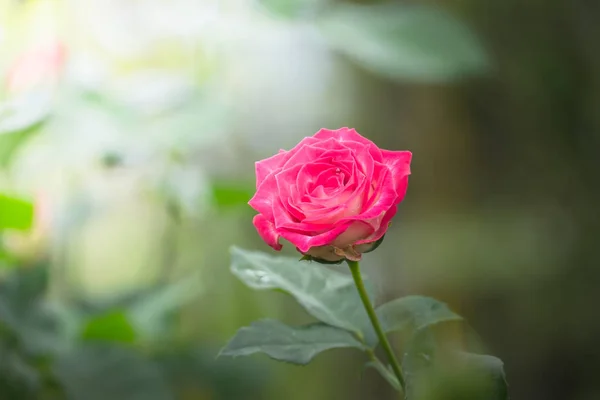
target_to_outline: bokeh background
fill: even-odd
[[[321,128],[353,127],[383,148],[412,150],[414,158],[409,192],[382,246],[365,258],[364,267],[383,300],[412,293],[435,296],[466,317],[493,353],[504,361],[512,398],[532,400],[600,400],[598,379],[600,316],[598,248],[600,188],[600,3],[585,0],[505,1],[229,0],[0,0],[0,192],[34,202],[34,225],[28,230],[7,229],[3,234],[0,298],[0,398],[5,399],[65,399],[64,381],[70,399],[124,399],[394,399],[377,373],[362,370],[363,357],[347,349],[325,353],[305,368],[281,364],[261,356],[230,360],[216,357],[220,347],[242,326],[264,316],[298,324],[311,319],[285,294],[252,292],[228,272],[230,245],[269,251],[250,224],[254,212],[246,205],[254,190],[253,162],[290,146]],[[4,227],[23,228],[8,205],[0,214]]]

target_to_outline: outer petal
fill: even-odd
[[[288,152],[284,150],[280,150],[280,152],[273,156],[255,163],[256,181],[256,188],[258,189],[260,185],[268,176],[278,170],[283,162]]]
[[[397,197],[396,204],[399,204],[404,198],[406,194],[408,187],[408,175],[406,175],[400,178],[393,177],[395,178],[395,180],[396,191]]]
[[[364,212],[355,216],[346,218],[343,220],[352,220],[361,221],[370,225],[374,231],[378,230],[382,222],[386,212],[399,202],[397,194],[394,188],[393,178],[390,172],[386,171],[381,178],[383,180],[378,183],[378,187],[372,198],[364,206]]]
[[[280,235],[276,232],[274,224],[265,218],[262,214],[257,214],[253,219],[253,223],[259,234],[264,241],[271,247],[277,251],[281,251],[282,246],[279,242]]]
[[[280,150],[279,153],[273,156],[255,163],[257,185],[257,189],[268,175],[274,172],[285,165],[290,158],[306,145],[317,143],[320,141],[312,137],[305,137],[293,148],[288,151],[284,150]]]
[[[366,138],[362,136],[354,129],[345,127],[334,130],[331,130],[323,128],[316,133],[313,137],[321,140],[325,140],[330,138],[334,138],[341,142],[352,141],[357,142],[364,145],[374,145],[374,143]]]
[[[366,150],[375,161],[381,161],[382,159],[381,151],[373,142],[359,134],[355,129],[354,130],[346,127],[335,130],[321,129],[313,137],[321,140],[325,140],[333,138],[346,147],[357,151]]]
[[[348,246],[352,245],[365,238],[369,236],[373,233],[374,229],[369,224],[362,221],[353,221],[344,232],[337,237],[332,244],[339,248],[344,248]]]
[[[366,223],[359,221],[350,221],[348,222],[339,224],[331,229],[315,235],[306,235],[298,231],[294,231],[286,229],[282,229],[278,230],[282,237],[294,244],[302,253],[307,253],[312,247],[316,247],[330,245],[342,248],[353,244],[360,240],[370,236],[373,232],[373,228]]]
[[[273,220],[275,227],[283,236],[287,238],[282,232],[289,231],[301,234],[305,236],[314,236],[325,232],[331,229],[331,225],[323,225],[308,223],[294,221],[292,215],[281,207],[275,207],[273,214]]]
[[[323,246],[311,247],[308,252],[302,254],[308,255],[315,258],[331,262],[336,262],[340,261],[344,259],[344,257],[339,255],[335,253],[335,248],[329,245]],[[298,248],[296,249],[301,252]]]
[[[273,218],[273,209],[278,200],[278,191],[276,179],[274,174],[270,174],[260,185],[252,198],[248,203],[251,207],[260,213],[264,214],[267,219],[272,220]]]
[[[380,239],[387,231],[389,227],[391,220],[396,215],[397,211],[397,206],[395,205],[386,212],[384,216],[378,229],[365,239],[357,241],[355,244],[357,245],[374,242]]]
[[[397,151],[381,150],[383,157],[383,162],[389,169],[394,179],[396,190],[399,196],[404,197],[407,187],[407,177],[411,174],[410,165],[412,158],[412,153],[409,151]]]
[[[351,223],[345,223],[337,226],[332,229],[316,235],[310,236],[294,231],[286,229],[279,229],[278,231],[282,237],[294,244],[302,253],[306,253],[311,247],[321,246],[330,244],[340,235],[347,230]]]

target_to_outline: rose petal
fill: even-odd
[[[305,254],[309,255],[318,259],[332,262],[339,261],[345,258],[335,253],[335,247],[328,245],[326,246],[321,246],[311,247]],[[297,248],[300,253],[301,251]]]
[[[273,216],[273,208],[278,196],[278,192],[276,179],[274,175],[270,174],[260,185],[252,199],[248,203],[251,207],[260,213],[264,214],[267,219],[272,220]]]
[[[284,150],[280,150],[280,152],[273,156],[255,163],[256,181],[256,187],[257,189],[264,180],[271,174],[277,171],[281,166],[288,153]]]
[[[331,130],[323,128],[316,133],[313,137],[317,139],[324,140],[331,138],[333,138],[341,142],[348,141],[352,141],[360,143],[364,145],[369,145],[374,143],[362,136],[353,128],[344,127],[335,130]]]
[[[295,204],[294,204],[290,198],[288,198],[283,206],[287,205],[287,207],[285,207],[289,214],[291,218],[296,220],[299,222],[304,220],[305,219],[305,215],[304,210],[303,210]]]
[[[410,165],[412,158],[412,153],[409,151],[397,151],[381,150],[383,157],[383,162],[389,169],[394,177],[395,182],[398,195],[404,197],[406,190],[407,181],[406,177],[411,174]]]
[[[304,234],[302,235],[314,236],[325,232],[331,229],[331,225],[323,225],[311,223],[306,223],[303,221],[298,221],[294,219],[293,215],[286,210],[281,206],[277,206],[273,208],[273,221],[276,229],[281,232],[285,229],[291,231]]]
[[[253,223],[259,234],[264,241],[271,247],[277,251],[281,251],[282,246],[279,242],[280,235],[276,232],[274,224],[268,220],[262,215],[258,213],[253,219]]]
[[[293,148],[288,151],[284,150],[280,150],[279,153],[273,156],[255,163],[257,182],[257,187],[270,174],[276,172],[279,168],[283,168],[289,160],[291,158],[298,152],[306,146],[319,141],[313,137],[305,137]]]
[[[380,239],[387,231],[389,227],[390,222],[397,212],[397,206],[395,205],[386,212],[384,216],[378,229],[365,239],[357,241],[356,244],[357,245],[374,242]]]
[[[350,226],[350,223],[344,223],[336,226],[332,229],[322,233],[313,236],[309,236],[286,229],[282,229],[278,230],[279,234],[287,240],[294,244],[299,248],[300,252],[305,253],[312,247],[327,245],[331,243]]]
[[[389,171],[385,170],[382,174],[382,181],[376,183],[378,187],[376,187],[373,195],[363,207],[364,212],[354,217],[345,218],[348,220],[359,220],[369,224],[375,230],[379,229],[379,227],[386,211],[399,202],[397,199],[398,197],[395,190],[393,177]]]
[[[355,157],[355,163],[359,170],[363,175],[369,179],[372,177],[374,170],[374,160],[368,148],[363,148],[355,150],[354,159]]]
[[[286,169],[279,172],[274,175],[277,186],[277,190],[279,203],[273,203],[275,207],[280,203],[285,211],[287,211],[292,217],[298,221],[301,221],[304,217],[304,215],[301,208],[296,205],[300,202],[299,199],[301,195],[298,190],[295,184],[298,175],[303,166],[299,165]]]
[[[346,230],[341,234],[333,241],[332,245],[339,248],[344,248],[352,245],[368,237],[373,233],[374,229],[369,224],[362,221],[352,221]]]
[[[329,200],[333,202],[334,206],[328,209],[324,209],[310,214],[302,221],[306,223],[323,224],[334,224],[347,217],[355,216],[361,214],[362,202],[363,198],[359,192],[349,190],[349,191]]]
[[[323,140],[334,138],[344,146],[347,148],[358,149],[366,149],[376,161],[381,161],[382,157],[380,149],[370,140],[362,136],[354,129],[345,127],[336,130],[320,129],[313,137]]]
[[[300,165],[308,163],[313,163],[317,162],[321,159],[321,155],[328,149],[318,146],[312,145],[308,142],[301,146],[297,146],[293,149],[293,153],[287,158],[285,162],[285,166],[290,167],[297,165]]]

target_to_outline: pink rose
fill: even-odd
[[[406,194],[412,154],[408,151],[392,151],[380,149],[372,142],[358,134],[354,129],[342,128],[337,130],[322,129],[313,136],[305,138],[290,151],[281,150],[278,154],[256,163],[257,192],[248,204],[260,213],[254,217],[253,222],[263,240],[276,251],[282,249],[278,238],[282,237],[296,246],[298,251],[313,258],[328,261],[359,260],[363,252],[369,251],[386,232],[399,204]]]

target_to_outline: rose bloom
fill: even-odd
[[[253,222],[262,239],[275,250],[281,250],[280,236],[290,242],[303,254],[319,261],[335,262],[347,259],[357,261],[364,252],[370,251],[385,234],[407,190],[412,154],[408,151],[392,151],[381,149],[353,129],[343,128],[335,130],[322,129],[313,136],[305,138],[290,151],[282,150],[272,157],[256,162],[256,193],[248,204],[260,213],[254,217]]]

